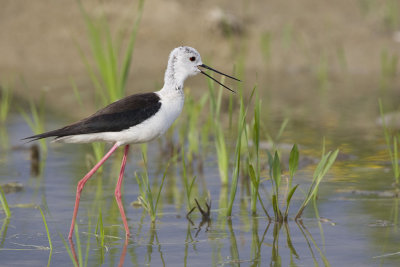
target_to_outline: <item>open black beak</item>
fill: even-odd
[[[223,73],[216,70],[204,64],[202,64],[198,66],[201,67],[202,67],[210,70],[215,72],[219,74],[235,80],[237,81],[241,81],[240,80],[236,78]],[[234,93],[236,93],[235,91],[229,88],[218,81],[206,73],[202,70],[200,70],[200,72],[220,85]]]

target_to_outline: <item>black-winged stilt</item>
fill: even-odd
[[[164,80],[164,85],[162,89],[155,92],[130,95],[111,104],[82,120],[59,129],[25,138],[32,141],[53,136],[56,142],[75,143],[86,143],[99,141],[114,143],[112,147],[100,161],[78,182],[75,205],[68,238],[71,239],[78,210],[81,192],[85,184],[90,178],[118,147],[125,145],[124,154],[118,180],[115,191],[115,197],[122,217],[127,239],[130,234],[123,206],[121,200],[121,188],[123,176],[130,144],[134,144],[148,142],[162,135],[171,125],[181,113],[184,102],[183,84],[187,77],[202,73],[230,91],[235,92],[219,82],[204,72],[199,67],[211,70],[217,73],[238,81],[240,80],[220,72],[203,64],[199,53],[194,48],[183,46],[174,49],[170,54]]]

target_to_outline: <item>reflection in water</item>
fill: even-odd
[[[189,216],[188,218],[187,216],[188,220],[186,235],[185,243],[184,256],[184,265],[185,267],[187,266],[188,252],[189,243],[193,243],[193,238],[191,233],[191,229],[190,225],[194,225],[194,223],[190,220]]]
[[[269,221],[267,225],[262,236],[261,240],[259,239],[258,230],[258,219],[253,217],[252,222],[252,239],[251,250],[252,254],[251,261],[253,262],[252,266],[256,266],[261,264],[261,246],[264,242],[265,237],[271,224]]]
[[[8,136],[7,127],[4,127],[4,125],[1,125],[0,130],[0,148],[1,146],[3,150],[6,150],[10,144],[9,145],[9,140]]]
[[[263,266],[261,258],[262,246],[263,244],[271,223],[268,222],[260,240],[258,230],[258,219],[253,217],[252,224],[253,227],[252,230],[251,255],[250,262],[252,262],[251,266]],[[235,233],[232,225],[232,221],[228,220],[227,224],[229,233],[230,257],[230,261],[222,263],[225,264],[236,264],[240,265],[240,263],[248,262],[248,260],[242,259],[240,258],[238,245]],[[270,266],[281,266],[281,259],[279,253],[279,231],[283,225],[275,222],[274,226],[273,241],[271,259]]]
[[[221,199],[213,204],[219,208],[212,225],[210,220],[203,215],[211,212],[201,201],[202,218],[193,216],[194,223],[181,220],[184,201],[177,169],[171,168],[161,199],[160,205],[164,205],[165,213],[161,214],[163,223],[157,230],[153,226],[147,231],[146,212],[132,208],[129,215],[132,221],[140,218],[140,223],[131,223],[137,230],[131,243],[110,241],[110,236],[120,237],[123,229],[120,225],[118,208],[114,200],[107,195],[108,189],[115,186],[115,171],[107,169],[98,175],[89,189],[96,197],[89,197],[86,205],[89,212],[88,218],[97,218],[96,212],[102,209],[107,236],[105,243],[99,239],[98,247],[92,233],[87,239],[87,243],[82,250],[77,242],[69,245],[74,263],[92,266],[103,264],[113,266],[121,265],[133,266],[162,264],[173,265],[177,264],[175,255],[171,261],[169,251],[172,246],[182,248],[177,256],[180,262],[183,257],[185,266],[207,257],[207,261],[216,265],[220,264],[243,265],[259,266],[270,263],[271,266],[287,265],[309,265],[310,261],[322,265],[330,266],[326,256],[331,257],[332,264],[336,263],[334,256],[342,253],[341,244],[350,240],[353,236],[344,237],[340,242],[335,238],[329,238],[341,231],[346,231],[348,226],[365,223],[347,215],[343,209],[335,210],[331,216],[342,223],[332,231],[319,220],[318,210],[314,211],[317,218],[311,225],[306,224],[310,231],[302,223],[295,226],[292,221],[287,224],[268,224],[264,218],[249,217],[248,198],[236,203],[233,220],[227,220],[225,214],[228,192],[227,186],[211,192],[214,200]],[[64,213],[69,215],[70,209],[60,208],[66,200],[59,201],[53,196],[61,193],[58,177],[79,177],[84,164],[73,163],[74,168],[54,169],[49,167],[43,174],[44,164],[59,166],[53,155],[46,158],[45,153],[36,158],[43,166],[33,172],[28,184],[22,181],[26,190],[10,196],[12,204],[26,201],[37,203],[41,201],[43,206],[46,206],[46,199],[50,199],[46,190],[52,192],[52,201],[57,200],[57,204],[49,202],[54,220],[58,223],[65,219]],[[398,236],[399,199],[379,198],[379,202],[371,199],[362,203],[352,195],[353,203],[345,206],[349,209],[367,203],[362,215],[369,215],[393,224],[375,227],[367,226],[362,229],[373,235],[372,241],[367,244],[374,249],[376,258],[382,265],[392,259],[396,249],[396,240]],[[19,239],[37,235],[37,228],[22,228],[17,215],[9,228],[10,220],[6,219],[1,222],[0,238],[0,248],[12,249],[17,235]],[[345,195],[342,191],[338,193],[337,188],[350,185],[337,184],[336,179],[334,183],[326,185],[328,193],[322,192],[323,202],[321,213],[337,204],[337,196]],[[368,175],[369,181],[382,181],[382,179],[375,179],[382,169]],[[119,168],[119,158],[111,162],[111,168]],[[135,190],[137,186],[126,182],[126,190]],[[56,262],[62,253],[53,253],[51,261]],[[80,157],[76,157],[74,152],[69,161],[83,161]],[[364,166],[361,170],[363,177],[371,169]],[[35,156],[31,156],[31,170],[35,169]],[[328,253],[325,248],[324,229],[327,235]],[[164,235],[172,236],[168,231],[173,231],[173,240],[166,240]],[[15,213],[30,216],[29,211],[16,211]],[[29,165],[25,162],[25,173],[29,176]],[[369,186],[375,190],[380,188],[371,182]],[[365,250],[361,252],[371,256],[370,250]],[[155,187],[160,179],[151,181]],[[75,188],[76,182],[70,181],[71,187]],[[282,238],[279,241],[280,231],[284,231]],[[206,182],[214,183],[205,176]],[[5,259],[7,254],[2,254],[0,258]],[[26,158],[29,150],[24,150]],[[385,209],[382,208],[382,203],[386,203]],[[39,174],[37,178],[33,177],[35,173]],[[176,217],[170,214],[178,213]],[[4,173],[6,178],[9,173]],[[116,157],[122,157],[120,153]],[[60,198],[66,196],[60,194]]]
[[[195,201],[198,210],[199,210],[202,216],[202,219],[199,224],[197,228],[195,235],[196,238],[204,225],[205,224],[207,224],[207,226],[205,230],[207,232],[211,224],[210,210],[211,208],[211,199],[209,203],[205,202],[206,209],[203,210],[196,198]],[[190,217],[190,214],[197,208],[195,207],[193,207],[186,216],[187,220],[189,221],[192,226],[194,226],[194,224]]]
[[[387,227],[386,231],[385,232],[385,240],[379,255],[377,256],[372,257],[375,258],[379,258],[380,260],[380,265],[383,266],[387,257],[396,256],[400,254],[397,247],[397,251],[393,253],[393,246],[392,248],[393,243],[391,242],[392,236],[393,236],[398,233],[399,205],[399,198],[394,198],[393,201],[391,212],[389,220],[393,222],[393,226],[391,227]]]
[[[31,176],[37,177],[41,172],[40,163],[40,153],[39,146],[36,144],[34,144],[30,146],[30,167],[31,165],[30,170]]]
[[[146,264],[151,265],[151,255],[152,257],[154,243],[156,243],[160,258],[164,266],[165,266],[165,263],[163,255],[161,248],[161,245],[159,241],[155,224],[152,224],[149,230],[150,234],[150,236],[149,240],[147,244],[147,248],[146,259],[145,258]]]
[[[125,239],[125,240],[122,251],[120,258],[120,260],[118,266],[121,267],[122,267],[124,263],[127,250],[128,243],[128,239]]]
[[[0,244],[0,248],[3,248],[4,244],[5,238],[7,235],[8,226],[10,222],[10,219],[9,218],[5,218],[2,225],[0,232],[0,237],[1,239]]]
[[[322,251],[317,245],[316,242],[311,234],[301,221],[298,223],[297,224],[304,237],[306,241],[312,257],[315,263],[317,263],[317,259],[313,251],[311,244],[309,240],[310,239],[315,248],[319,253],[322,260],[325,266],[330,266],[330,265],[326,257]]]
[[[290,254],[291,264],[294,264],[293,259],[293,255],[297,258],[295,259],[299,259],[299,255],[297,254],[296,249],[295,249],[291,240],[290,230],[289,225],[288,223],[284,223],[284,226],[286,231],[286,235],[287,245],[290,250]]]
[[[283,223],[277,223],[277,221],[274,225],[273,232],[273,238],[272,249],[270,266],[281,266],[281,258],[279,252],[279,235],[282,224]]]
[[[75,267],[76,266],[79,266],[78,258],[76,252],[74,243],[72,239],[69,239],[70,250],[72,254],[72,258],[74,262]]]
[[[285,230],[286,236],[286,244],[289,251],[290,266],[296,266],[294,259],[300,260],[299,252],[297,252],[291,239],[291,235],[289,225],[289,223],[286,222],[282,223],[274,223],[273,234],[273,241],[271,245],[271,251],[270,266],[282,266],[282,259],[279,248],[280,248],[279,242],[280,232],[283,226]],[[310,233],[304,225],[300,223],[296,223],[304,237],[311,255],[315,264],[318,265],[317,261],[318,262],[313,250],[313,245],[318,252],[325,266],[331,266],[320,248],[317,245],[314,239]],[[257,234],[253,232],[252,252],[254,256],[253,259],[254,263],[253,266],[257,266],[261,265],[260,254],[260,245],[264,243],[264,238],[269,228],[270,222],[264,232],[263,238],[259,241]],[[254,222],[253,225],[254,228]]]
[[[76,252],[75,246],[73,241],[72,239],[68,239],[70,248],[71,256],[74,266],[87,266],[89,253],[88,255],[90,244],[90,238],[88,235],[88,239],[86,251],[86,256],[85,263],[83,263],[82,257],[82,253],[79,238],[78,241],[78,255]],[[119,260],[118,266],[120,267],[124,265],[129,240],[127,239],[126,238],[123,244],[122,251]],[[50,251],[49,260],[49,264],[51,257],[52,251]]]
[[[230,240],[229,239],[230,243],[231,261],[234,263],[240,263],[240,259],[239,252],[237,245],[237,243],[234,231],[233,230],[232,224],[232,220],[228,220],[227,225],[228,225]]]

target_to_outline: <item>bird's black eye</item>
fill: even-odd
[[[196,57],[193,56],[189,58],[191,60],[189,61],[193,61],[192,62],[196,60]]]

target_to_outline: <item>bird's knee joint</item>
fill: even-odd
[[[85,183],[80,181],[79,183],[78,181],[77,188],[77,192],[79,192],[80,193],[83,189]]]

